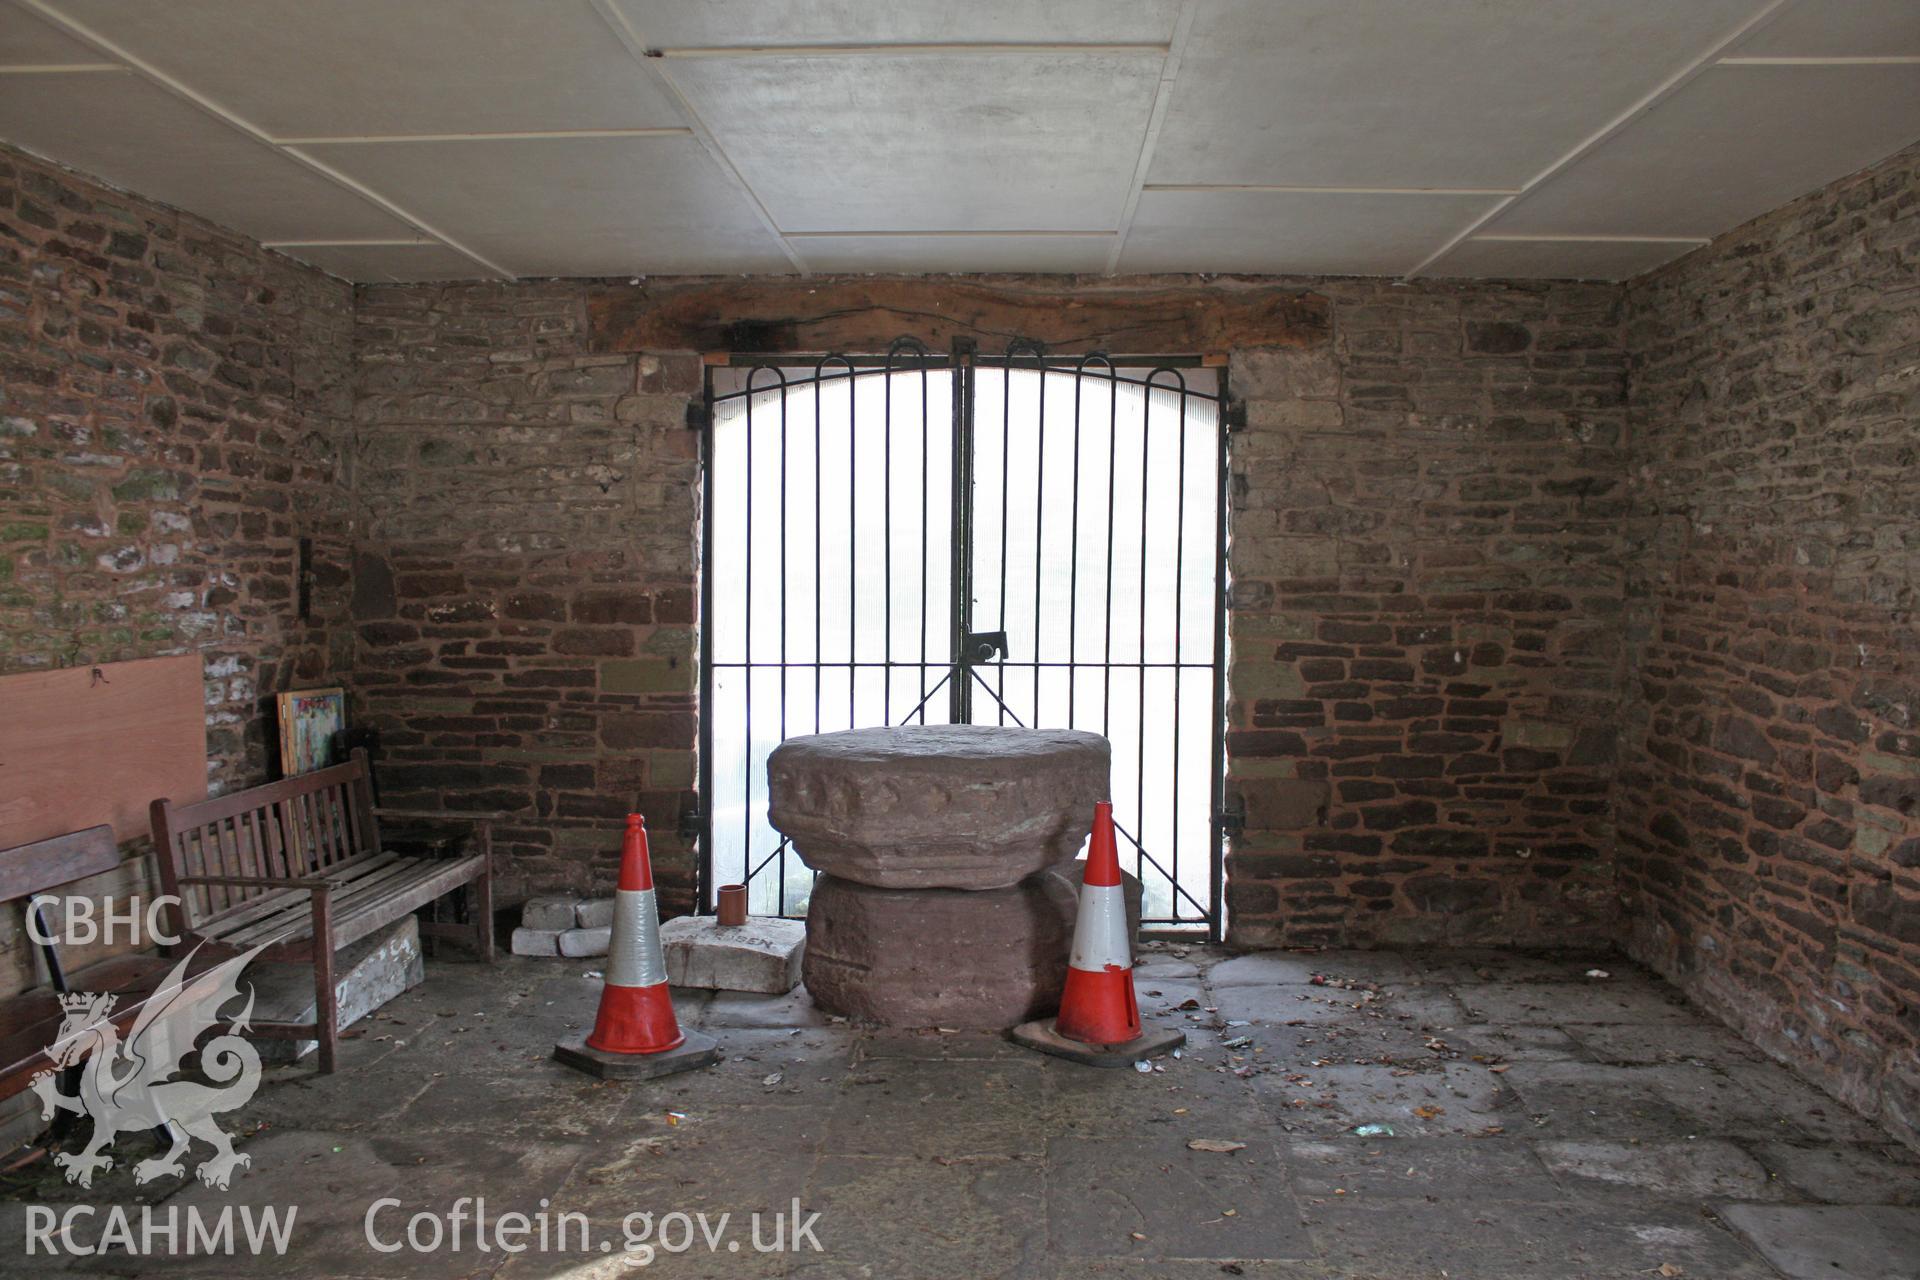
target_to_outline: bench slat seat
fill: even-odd
[[[357,749],[345,764],[178,808],[163,798],[152,805],[153,833],[163,885],[176,899],[173,933],[211,955],[230,956],[262,947],[261,960],[310,962],[315,976],[316,1018],[312,1024],[256,1023],[258,1034],[319,1040],[321,1072],[334,1070],[338,1036],[332,968],[335,951],[461,888],[468,894],[468,924],[422,923],[424,935],[469,937],[483,960],[493,960],[489,826],[477,819],[478,850],[453,853],[439,840],[430,854],[403,853],[382,843],[365,752]]]
[[[337,945],[343,946],[375,931],[473,879],[484,860],[476,856],[442,860],[380,853],[345,866],[325,877],[333,886],[333,932]],[[204,928],[202,936],[242,951],[267,941],[303,942],[311,937],[313,923],[310,899],[306,893],[296,891],[277,896],[272,907],[252,918],[223,917]]]
[[[64,1017],[59,992],[43,986],[0,1001],[0,1097],[8,1097],[25,1090],[34,1075],[51,1067],[46,1051],[53,1043]],[[111,992],[118,997],[109,1019],[125,1033],[177,962],[158,956],[129,955],[113,957],[66,974],[68,985],[74,991]],[[189,977],[213,966],[213,959],[197,959],[189,971]]]

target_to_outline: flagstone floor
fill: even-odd
[[[252,1162],[224,1192],[178,1177],[135,1188],[129,1171],[151,1144],[123,1136],[114,1169],[88,1191],[66,1185],[44,1158],[0,1183],[0,1274],[231,1277],[798,1277],[1273,1278],[1277,1280],[1574,1280],[1587,1277],[1882,1278],[1920,1276],[1920,1159],[1690,1008],[1654,977],[1617,958],[1453,952],[1230,955],[1156,943],[1142,952],[1137,985],[1153,1021],[1187,1028],[1189,1048],[1147,1071],[1083,1069],[980,1034],[863,1030],[823,1018],[803,997],[684,994],[681,1018],[721,1039],[721,1065],[637,1085],[598,1082],[549,1061],[552,1042],[592,1021],[598,984],[583,961],[430,962],[428,982],[354,1029],[336,1076],[301,1066],[272,1071],[250,1106],[225,1118]],[[81,1205],[69,1244],[88,1245],[112,1225],[114,1204],[137,1232],[143,1211],[215,1224],[222,1210],[295,1209],[285,1257],[23,1256],[29,1227]],[[525,1251],[503,1251],[513,1238],[513,1212],[528,1215]],[[454,1209],[466,1196],[485,1201],[462,1216],[453,1250]],[[485,1249],[473,1237],[474,1216],[489,1222]],[[761,1252],[776,1236],[799,1251]]]

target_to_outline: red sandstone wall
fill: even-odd
[[[1749,1037],[1911,1138],[1920,1138],[1920,639],[1914,612],[1920,590],[1920,288],[1920,147],[1748,225],[1631,287],[1629,341],[1634,354],[1632,419],[1636,509],[1629,698],[1618,809],[1626,930],[1632,949]]]
[[[1332,300],[1333,342],[1317,350],[1236,354],[1231,386],[1249,404],[1249,429],[1234,443],[1229,786],[1248,816],[1228,863],[1232,940],[1249,945],[1374,945],[1433,941],[1570,945],[1610,938],[1613,906],[1609,793],[1613,771],[1613,718],[1622,655],[1624,374],[1618,290],[1611,286],[1352,282],[1317,284]]]
[[[1331,326],[1281,334],[1305,346],[1236,350],[1231,374],[1251,423],[1235,447],[1232,780],[1249,820],[1229,863],[1235,939],[1249,944],[1439,940],[1568,942],[1608,936],[1611,886],[1607,802],[1620,652],[1623,369],[1615,288],[1336,283]],[[696,442],[683,413],[700,388],[693,357],[599,354],[585,282],[363,288],[359,297],[358,501],[365,533],[355,593],[361,718],[382,728],[387,796],[407,805],[501,811],[509,891],[594,884],[609,875],[618,815],[635,802],[648,811],[669,892],[685,902],[694,854],[672,834],[676,815],[694,804]],[[1114,283],[1049,281],[1044,288],[1124,308]],[[1249,295],[1252,284],[1175,282],[1198,298]],[[941,312],[944,285],[927,280],[924,311]]]
[[[670,908],[691,908],[694,852],[677,834],[679,813],[694,808],[698,439],[684,412],[702,390],[699,358],[590,353],[583,283],[374,287],[359,292],[356,494],[362,532],[354,573],[355,710],[381,734],[383,801],[405,807],[505,814],[494,833],[504,899],[541,889],[610,889],[624,814],[636,806],[648,816],[657,875]]]
[[[349,672],[352,635],[345,627],[347,556],[345,447],[351,408],[351,292],[348,286],[197,219],[107,188],[15,151],[0,148],[0,673],[198,651],[206,658],[209,782],[220,791],[273,777],[272,694],[342,679]],[[297,615],[296,548],[301,536],[314,539],[316,574],[309,617]],[[0,990],[25,980],[24,960],[10,920],[0,923]],[[127,883],[100,889],[126,892],[145,883],[143,859],[128,864]]]

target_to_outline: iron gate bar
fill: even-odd
[[[1016,340],[1002,357],[980,357],[963,337],[940,355],[911,337],[896,340],[884,356],[707,356],[707,410],[700,453],[703,468],[702,701],[699,730],[703,783],[699,901],[711,911],[716,887],[714,832],[715,672],[741,669],[747,773],[742,790],[748,879],[778,863],[777,910],[787,911],[787,839],[753,864],[753,670],[778,669],[780,739],[789,735],[789,670],[814,670],[814,731],[822,731],[823,672],[845,670],[848,682],[848,724],[858,724],[860,672],[880,673],[882,722],[894,723],[894,671],[916,669],[920,699],[901,720],[925,722],[930,701],[948,687],[952,720],[970,722],[974,680],[995,700],[997,722],[1026,723],[1005,698],[1009,665],[1031,673],[1036,716],[1042,695],[1041,671],[1067,671],[1067,724],[1078,719],[1079,671],[1100,671],[1102,733],[1113,733],[1112,674],[1122,668],[1136,672],[1136,809],[1144,822],[1148,672],[1171,672],[1170,867],[1151,854],[1133,832],[1120,828],[1141,859],[1169,882],[1169,914],[1142,923],[1206,927],[1220,935],[1224,839],[1225,605],[1229,455],[1225,361],[1216,357],[1048,356],[1038,344]],[[996,367],[1002,373],[1001,494],[998,582],[1002,630],[1008,606],[1013,374],[1035,373],[1033,654],[1030,661],[1001,658],[992,684],[963,651],[974,617],[977,370]],[[848,650],[844,661],[827,658],[824,649],[823,519],[814,503],[814,641],[812,662],[797,661],[789,651],[789,396],[802,387],[812,392],[815,496],[823,492],[822,394],[841,379],[847,383],[848,513]],[[920,382],[921,441],[920,642],[915,662],[893,656],[893,382],[917,372]],[[715,661],[716,406],[744,399],[746,565],[742,567],[744,639],[741,661]],[[1213,420],[1217,449],[1211,662],[1191,662],[1185,636],[1189,401],[1208,401],[1222,410]],[[1043,658],[1046,494],[1049,372],[1074,377],[1065,662]],[[1100,661],[1079,659],[1079,596],[1086,383],[1104,381],[1109,399],[1104,615]],[[1138,661],[1113,661],[1119,404],[1121,386],[1140,388],[1141,481]],[[1204,665],[1212,671],[1208,904],[1181,882],[1180,814],[1183,675]],[[883,552],[881,655],[877,661],[859,655],[859,473],[861,457],[856,384],[876,376],[882,378],[881,525]],[[952,409],[951,666],[930,686],[931,596],[931,374],[950,372]],[[776,408],[779,416],[778,661],[755,661],[752,563],[755,419]],[[1148,660],[1148,567],[1155,425],[1164,416],[1167,396],[1176,410],[1171,661]],[[713,370],[751,365],[738,389],[717,390]],[[1194,389],[1180,369],[1215,369],[1214,390]],[[1182,899],[1201,915],[1198,920],[1182,916]],[[970,678],[952,678],[966,664]],[[1144,377],[1121,371],[1146,367]]]

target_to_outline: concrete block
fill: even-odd
[[[575,923],[580,929],[603,929],[611,926],[614,912],[614,898],[608,898],[586,900],[577,904],[575,914]]]
[[[511,954],[523,956],[554,956],[558,954],[558,941],[561,931],[521,927],[514,930],[511,940]]]
[[[610,949],[611,927],[596,928],[575,928],[559,933],[557,942],[559,955],[572,958],[605,956]]]
[[[576,920],[577,899],[569,897],[535,897],[529,899],[522,907],[521,925],[526,929],[548,931],[563,930],[574,927]]]
[[[777,994],[787,993],[799,983],[807,928],[801,921],[751,916],[742,926],[722,926],[713,917],[687,916],[667,921],[660,930],[669,982],[676,986]]]
[[[344,1030],[425,979],[417,918],[410,915],[335,952],[335,993],[338,1026]],[[249,967],[241,981],[254,985],[256,1022],[308,1022],[316,1016],[312,972],[308,965],[257,963]],[[253,1041],[263,1063],[271,1065],[291,1063],[317,1048],[317,1041],[261,1038]]]

